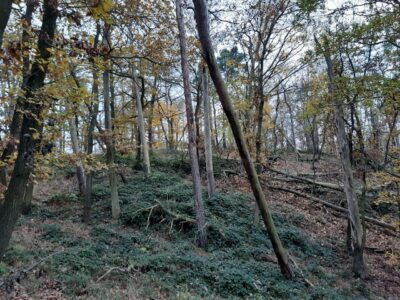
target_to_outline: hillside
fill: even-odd
[[[141,171],[131,170],[132,160],[127,157],[119,158],[127,183],[118,182],[122,214],[119,221],[112,221],[106,172],[97,172],[93,190],[95,201],[91,223],[87,225],[81,221],[82,203],[76,195],[76,180],[69,168],[59,169],[49,181],[39,183],[35,190],[34,205],[31,214],[20,219],[9,249],[0,267],[1,299],[231,299],[236,298],[265,299],[395,299],[400,293],[399,285],[398,239],[388,231],[375,226],[369,226],[366,257],[369,273],[368,280],[353,279],[349,266],[350,262],[345,245],[345,219],[333,211],[313,202],[285,193],[268,191],[268,197],[273,209],[273,216],[284,244],[294,262],[296,277],[290,281],[282,277],[262,223],[253,225],[253,202],[246,181],[240,174],[240,166],[236,161],[220,159],[216,161],[217,187],[218,193],[208,200],[204,191],[209,242],[206,251],[196,247],[194,241],[196,227],[193,212],[193,203],[189,161],[183,157],[171,156],[167,158],[152,158],[153,174],[146,181]],[[310,164],[288,159],[273,166],[298,171],[308,169]],[[226,176],[226,170],[236,170],[234,176]],[[329,163],[325,161],[321,167],[327,170]]]

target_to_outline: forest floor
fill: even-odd
[[[36,186],[34,206],[30,215],[21,217],[4,261],[0,265],[0,299],[230,299],[237,298],[260,299],[400,299],[399,240],[395,234],[375,226],[368,226],[365,258],[369,273],[367,280],[353,279],[351,272],[350,259],[347,254],[345,241],[346,221],[343,216],[319,204],[282,192],[267,192],[275,221],[284,244],[295,262],[295,279],[289,282],[281,276],[262,222],[255,226],[253,220],[254,203],[247,183],[236,161],[219,159],[215,163],[218,192],[213,198],[205,200],[209,243],[206,250],[196,247],[194,242],[195,234],[190,168],[187,158],[180,157],[153,158],[153,175],[145,181],[142,173],[126,167],[134,163],[128,158],[119,158],[128,183],[118,183],[122,214],[119,222],[111,219],[106,172],[99,172],[95,178],[92,220],[88,225],[81,222],[82,202],[76,195],[76,184],[72,168],[61,170],[50,180]],[[274,168],[292,172],[311,172],[311,164],[288,159],[274,163]],[[326,160],[315,165],[316,171],[334,174],[338,169],[332,161]],[[339,202],[344,197],[339,192],[321,195],[326,199]],[[328,175],[331,182],[339,181],[337,177]],[[223,176],[233,169],[233,176]],[[292,187],[296,184],[285,182]],[[10,280],[13,276],[19,280]]]

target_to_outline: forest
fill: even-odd
[[[0,299],[371,299],[400,299],[400,0],[4,0],[0,0]]]

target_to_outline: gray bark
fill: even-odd
[[[198,158],[196,148],[196,136],[194,126],[194,119],[192,103],[192,98],[190,89],[189,68],[187,49],[186,31],[183,17],[182,6],[182,0],[175,0],[177,21],[178,25],[181,57],[181,64],[183,76],[185,104],[186,108],[187,126],[188,136],[189,144],[188,142],[189,153],[191,160],[191,166],[195,207],[196,219],[198,230],[198,238],[197,242],[199,246],[204,248],[207,243],[207,237],[205,215],[204,206],[202,198],[202,191]]]
[[[132,76],[133,84],[135,92],[136,104],[136,108],[138,116],[138,123],[140,135],[140,143],[143,156],[143,165],[145,176],[146,178],[151,174],[150,168],[150,164],[149,149],[148,142],[146,136],[144,117],[142,104],[142,100],[141,94],[145,91],[141,91],[141,87],[139,85],[138,79],[135,72],[135,70],[132,66]]]
[[[329,92],[334,101],[336,129],[337,145],[343,171],[343,184],[348,206],[350,227],[353,246],[353,271],[355,275],[359,277],[364,276],[366,272],[363,255],[363,233],[358,202],[354,186],[354,181],[351,167],[349,146],[345,127],[343,102],[337,96],[337,88],[335,80],[335,75],[328,41],[326,37],[324,39],[324,43],[322,46],[315,36],[316,44],[323,52],[327,67],[327,73],[329,81]]]
[[[108,169],[108,173],[110,186],[112,215],[113,219],[118,219],[120,215],[120,206],[119,201],[117,181],[115,167],[114,163],[115,161],[115,148],[112,127],[111,105],[110,90],[110,74],[108,69],[103,72],[103,86],[104,106],[105,122],[106,144],[106,152]],[[111,30],[109,25],[106,25],[105,30],[105,38],[109,44],[110,30]]]
[[[205,148],[206,170],[207,174],[208,192],[209,197],[213,196],[215,192],[215,183],[213,166],[212,147],[211,126],[210,113],[211,109],[210,108],[210,102],[208,92],[208,78],[205,66],[202,69],[202,92],[204,108],[204,130],[205,136],[204,140]]]

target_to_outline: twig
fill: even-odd
[[[322,204],[327,207],[329,207],[337,211],[345,214],[348,215],[348,210],[345,208],[337,206],[327,201],[325,201],[316,197],[304,194],[297,191],[281,187],[271,186],[273,185],[264,184],[264,186],[270,189],[275,190],[286,192],[296,195],[300,197],[314,201]],[[392,231],[396,231],[396,227],[390,224],[374,219],[370,217],[365,217],[365,220],[368,222],[378,226],[381,227],[392,230]]]
[[[289,259],[298,270],[299,270],[300,274],[307,286],[314,287],[314,284],[306,278],[303,272],[294,259],[290,256],[289,255]]]
[[[112,272],[112,271],[117,270],[120,272],[125,273],[127,272],[127,270],[117,267],[112,267],[96,280],[96,282],[98,282],[105,278],[106,276]]]
[[[16,282],[20,282],[21,278],[25,277],[27,273],[31,271],[39,265],[52,257],[65,251],[64,249],[57,252],[53,253],[33,264],[27,268],[13,273],[8,278],[3,280],[4,281],[0,281],[0,288],[1,288],[5,285],[6,285],[6,289],[7,291],[11,291],[15,283]]]

